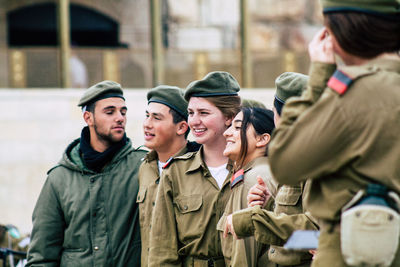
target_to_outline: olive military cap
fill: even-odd
[[[289,72],[285,72],[279,76],[275,81],[276,88],[276,92],[275,99],[284,104],[289,97],[298,96],[302,95],[302,91],[306,89],[308,81],[308,76],[299,73]]]
[[[184,91],[180,88],[173,86],[164,85],[160,85],[150,90],[147,94],[148,103],[153,102],[164,104],[174,110],[187,120],[188,114],[187,110],[188,104],[184,97]]]
[[[259,101],[251,99],[242,99],[242,107],[246,107],[253,108],[257,107],[258,108],[262,108],[266,109],[266,106],[262,103]]]
[[[123,92],[122,88],[120,84],[113,81],[109,81],[107,80],[98,83],[87,89],[79,101],[78,106],[83,107],[84,107],[99,100],[112,97],[117,97],[121,98],[125,100],[123,96]]]
[[[190,97],[205,97],[222,96],[237,95],[240,90],[240,86],[234,77],[230,73],[226,72],[219,71],[215,71],[207,74],[202,80],[197,80],[192,82],[187,86],[186,91],[184,96],[187,101],[189,101]]]
[[[379,14],[391,14],[400,13],[400,4],[398,0],[321,0],[322,7],[324,13],[336,12],[351,11],[364,13]]]

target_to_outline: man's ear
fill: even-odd
[[[94,123],[93,114],[94,116],[94,114],[88,111],[85,111],[83,114],[83,118],[88,126],[92,126]]]
[[[261,135],[259,135],[255,138],[257,139],[256,147],[259,148],[266,146],[269,142],[271,138],[270,134],[265,133]]]
[[[183,135],[187,132],[189,127],[187,122],[186,121],[182,121],[176,124],[177,128],[176,132],[178,136]]]

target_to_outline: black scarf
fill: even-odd
[[[91,147],[90,142],[90,132],[88,127],[83,127],[81,134],[80,145],[80,149],[83,154],[83,159],[85,164],[87,168],[96,172],[100,172],[107,163],[110,162],[117,152],[118,152],[126,145],[127,141],[126,133],[123,137],[119,142],[113,144],[107,149],[103,152],[96,151]]]

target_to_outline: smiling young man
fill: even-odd
[[[82,107],[84,119],[87,125],[82,131],[81,137],[72,142],[67,148],[60,162],[48,172],[48,176],[37,201],[33,216],[33,226],[27,266],[140,266],[140,234],[136,198],[139,188],[137,174],[145,151],[133,149],[130,139],[126,137],[125,130],[127,109],[121,86],[117,83],[110,81],[103,81],[89,88],[80,100],[78,106]]]
[[[152,150],[146,156],[140,168],[139,173],[140,190],[137,199],[139,206],[140,222],[142,246],[142,256],[141,258],[142,266],[148,266],[148,253],[151,223],[153,207],[155,202],[158,186],[163,169],[173,163],[173,158],[184,154],[188,152],[193,152],[199,150],[199,145],[193,142],[188,142],[186,138],[189,131],[187,120],[188,116],[187,108],[188,104],[183,95],[183,90],[177,87],[164,85],[161,85],[150,90],[147,95],[148,105],[146,109],[146,115],[143,126],[145,141],[144,145]]]

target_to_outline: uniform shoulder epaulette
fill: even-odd
[[[354,66],[343,66],[340,70],[336,70],[332,76],[328,81],[327,86],[336,91],[339,95],[343,95],[354,81],[360,78],[377,72],[378,68],[371,66],[366,67]]]
[[[174,159],[178,159],[183,160],[192,158],[197,152],[195,151],[193,152],[189,152],[179,156],[175,157],[174,158]]]
[[[347,75],[347,74],[340,70],[336,70],[332,76],[329,80],[327,84],[328,88],[329,87],[341,95],[345,93],[353,81],[353,79]]]
[[[240,170],[233,174],[231,178],[231,183],[230,185],[231,189],[237,184],[242,181],[244,180],[244,171],[245,170],[241,169]]]

